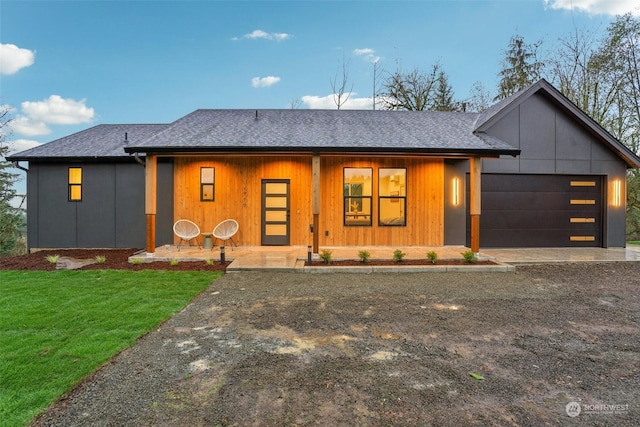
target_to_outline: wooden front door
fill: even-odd
[[[261,237],[262,245],[280,245],[285,246],[290,244],[290,198],[289,191],[290,181],[287,179],[262,179],[262,215]]]

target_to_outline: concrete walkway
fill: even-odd
[[[496,261],[499,266],[479,266],[482,270],[513,271],[513,265],[523,264],[567,262],[587,262],[640,261],[640,246],[631,246],[627,248],[562,248],[482,249],[479,258]],[[225,247],[225,260],[232,261],[226,272],[257,270],[315,272],[304,264],[308,255],[306,246],[242,246],[233,248]],[[322,247],[321,250],[329,250],[333,260],[348,259],[359,259],[358,253],[363,250],[369,251],[372,260],[381,259],[387,260],[392,259],[394,250],[399,249],[406,254],[405,259],[425,259],[430,251],[436,252],[439,259],[462,259],[462,254],[469,249],[462,246],[421,247]],[[174,259],[185,261],[201,261],[209,259],[219,262],[221,258],[220,247],[205,249],[194,246],[184,246],[179,249],[171,244],[156,248],[154,255],[144,253],[138,254],[131,258],[140,258],[143,262],[158,261],[170,261]],[[359,272],[386,271],[421,271],[427,268],[431,271],[439,270],[431,266],[414,268],[406,266],[400,268],[363,266],[350,269]],[[451,267],[440,266],[442,271],[451,271]],[[329,272],[328,267],[319,267],[324,272]],[[471,267],[465,266],[465,271],[469,271]],[[346,267],[340,267],[344,273]],[[316,254],[313,259],[319,259]]]

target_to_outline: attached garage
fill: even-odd
[[[482,179],[482,213],[480,223],[483,247],[603,247],[603,209],[605,198],[603,187],[604,176],[590,175],[538,175],[506,174],[483,174]]]
[[[639,158],[548,83],[542,80],[482,113],[475,130],[506,142],[521,150],[520,156],[502,156],[496,159],[485,159],[482,166],[480,232],[481,247],[624,247],[626,243],[625,217],[626,205],[626,177],[628,169],[640,167]]]

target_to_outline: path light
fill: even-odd
[[[225,246],[220,246],[220,260],[221,264],[225,264],[226,260],[225,259]]]
[[[312,261],[312,246],[310,245],[308,246],[307,257],[307,261],[308,265],[311,265]]]

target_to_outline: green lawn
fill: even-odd
[[[5,426],[21,426],[115,354],[134,343],[138,337],[151,330],[182,308],[217,277],[220,273],[198,272],[178,272],[150,270],[135,272],[108,270],[86,271],[25,272],[15,271],[0,271],[0,425]]]

